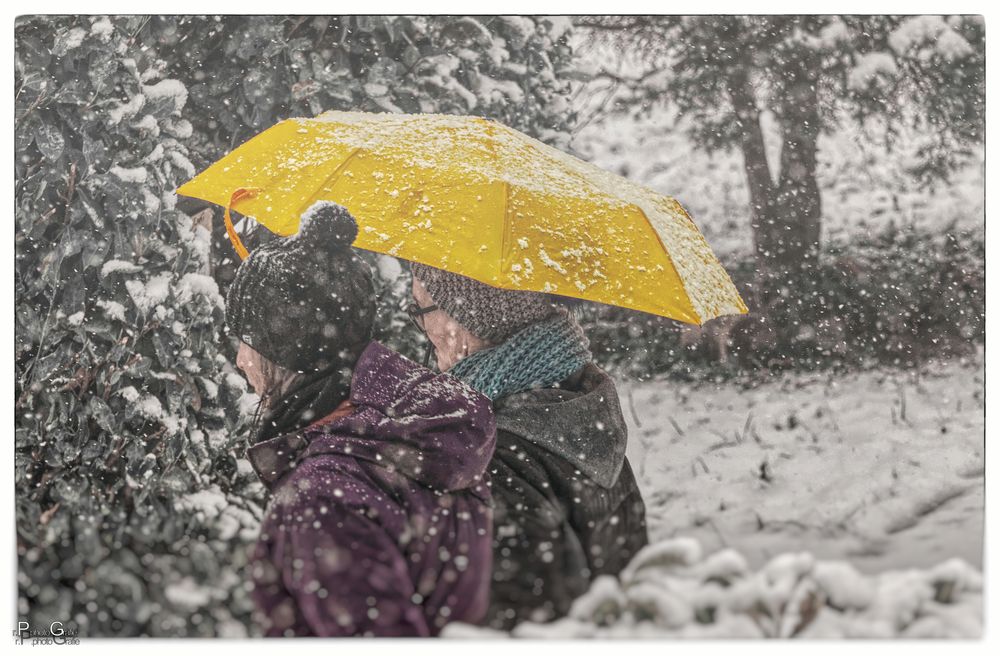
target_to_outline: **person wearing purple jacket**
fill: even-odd
[[[451,375],[433,373],[371,339],[375,309],[371,271],[350,248],[358,230],[352,216],[341,206],[321,201],[305,212],[297,236],[259,246],[241,265],[227,295],[227,325],[242,342],[237,362],[261,398],[261,411],[248,459],[272,495],[250,565],[257,622],[266,636],[435,636],[450,621],[481,623],[487,610],[491,567],[492,511],[486,468],[495,448],[495,423],[489,399]]]

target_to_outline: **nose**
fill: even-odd
[[[249,350],[246,344],[241,344],[237,353],[236,364],[239,369],[244,372],[247,372],[252,365],[252,361]]]

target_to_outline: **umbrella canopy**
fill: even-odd
[[[295,234],[301,214],[317,200],[333,201],[347,207],[361,226],[355,246],[454,272],[500,288],[545,292],[644,311],[698,325],[721,315],[747,312],[733,283],[682,206],[674,200],[562,152],[492,120],[466,116],[382,114],[329,111],[316,118],[287,119],[246,142],[178,189],[178,193],[221,205],[227,208],[227,228],[242,256],[246,255],[228,216],[230,206],[281,236]]]

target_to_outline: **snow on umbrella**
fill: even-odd
[[[252,217],[279,236],[295,234],[301,214],[317,200],[341,203],[356,217],[361,228],[355,246],[458,273],[500,288],[544,292],[634,309],[697,324],[722,315],[748,312],[734,285],[681,203],[560,151],[494,121],[470,116],[384,114],[330,111],[315,118],[290,118],[250,139],[178,189],[178,193],[225,206],[228,233],[241,256],[247,256],[229,217],[230,207]]]

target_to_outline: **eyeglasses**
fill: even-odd
[[[431,312],[438,310],[439,306],[435,304],[427,307],[422,307],[413,302],[412,302],[407,306],[406,311],[410,319],[417,328],[424,333],[423,316]]]
[[[411,302],[406,309],[407,314],[414,326],[423,334],[426,341],[426,345],[423,363],[423,367],[429,367],[431,356],[434,350],[434,345],[427,336],[423,323],[423,316],[439,309],[439,305],[433,305],[426,307],[422,307],[413,302]]]

